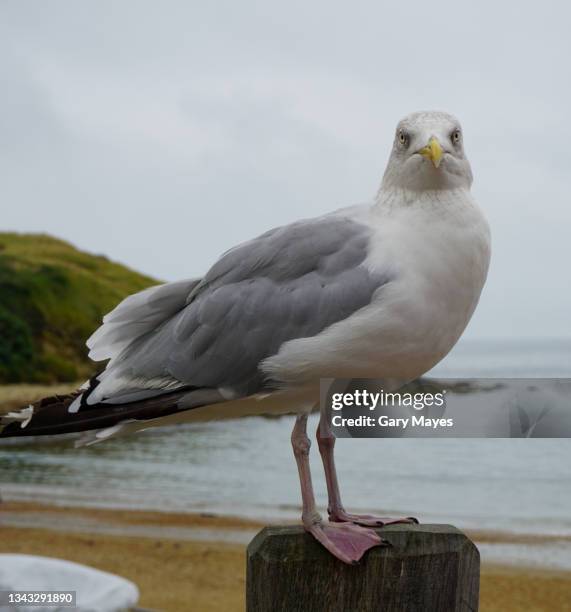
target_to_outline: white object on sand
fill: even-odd
[[[16,608],[0,606],[0,610],[24,612],[29,612],[81,610],[83,612],[115,612],[128,609],[135,605],[139,598],[139,590],[135,584],[119,576],[69,561],[53,558],[19,554],[0,554],[0,590],[21,591],[76,591],[77,608],[63,607],[58,605],[41,607],[23,605]]]

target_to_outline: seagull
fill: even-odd
[[[490,257],[490,232],[486,219],[471,194],[472,171],[464,150],[464,138],[460,122],[448,113],[429,111],[410,114],[398,123],[390,157],[379,189],[373,201],[273,229],[224,253],[202,278],[158,285],[126,298],[103,319],[103,324],[87,342],[93,361],[108,361],[104,369],[73,395],[47,398],[2,418],[0,437],[86,432],[80,443],[91,444],[134,431],[172,423],[205,421],[254,415],[297,414],[291,438],[301,486],[303,528],[343,563],[356,563],[369,548],[385,543],[373,528],[395,522],[417,522],[413,517],[391,518],[349,513],[342,503],[334,459],[335,437],[323,413],[316,434],[328,491],[328,521],[324,521],[316,508],[309,465],[308,415],[319,403],[319,379],[336,377],[412,381],[431,369],[449,352],[461,336],[476,307],[486,279]]]

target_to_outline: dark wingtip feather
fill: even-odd
[[[156,397],[127,404],[113,404],[101,403],[86,407],[76,413],[69,413],[69,407],[80,392],[62,396],[58,395],[45,398],[29,405],[33,410],[31,418],[19,419],[0,417],[0,438],[67,434],[111,427],[123,421],[131,419],[140,420],[147,420],[169,415],[178,411],[177,403],[179,399],[188,393],[188,389],[183,391],[176,391]],[[1,419],[5,419],[3,427]]]

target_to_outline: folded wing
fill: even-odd
[[[97,359],[111,358],[105,371],[98,376],[86,399],[89,404],[104,402],[127,403],[182,389],[215,389],[225,397],[241,397],[274,387],[279,381],[266,380],[260,366],[265,359],[277,353],[282,345],[289,340],[314,336],[369,304],[375,291],[389,280],[386,275],[372,272],[363,264],[368,254],[370,231],[367,226],[338,215],[300,222],[273,230],[224,254],[202,280],[168,284],[130,297],[106,318],[103,326],[89,341],[92,356]]]

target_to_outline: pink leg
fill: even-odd
[[[323,524],[322,518],[316,509],[309,464],[309,451],[311,443],[306,433],[307,415],[299,415],[296,420],[291,439],[300,479],[303,506],[302,511],[302,520],[305,530],[314,536],[326,549],[343,562],[350,564],[356,563],[368,549],[384,543],[382,539],[373,531],[353,524]]]
[[[330,521],[345,523],[351,523],[368,526],[381,526],[394,523],[418,523],[418,520],[413,517],[394,518],[386,517],[378,517],[370,515],[362,515],[347,513],[342,504],[334,460],[334,448],[336,440],[331,430],[329,422],[322,414],[317,430],[317,436],[318,444],[324,467],[329,500],[328,505],[328,513]]]

